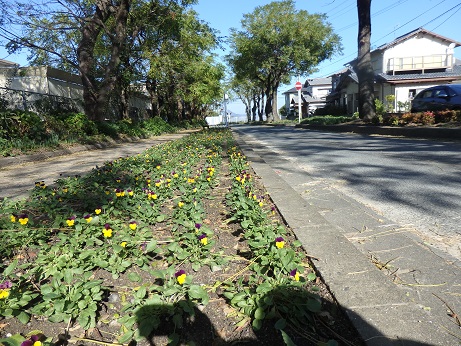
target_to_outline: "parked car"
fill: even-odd
[[[441,85],[424,89],[416,95],[412,101],[411,112],[429,111],[444,110],[448,109],[453,110],[461,110],[461,84],[451,84],[447,85]]]

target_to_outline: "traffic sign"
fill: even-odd
[[[297,90],[301,90],[302,88],[302,83],[299,81],[298,80],[295,84],[296,91]]]

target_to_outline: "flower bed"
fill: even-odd
[[[233,144],[230,131],[203,131],[177,141],[152,148],[134,157],[121,158],[96,168],[87,176],[62,179],[51,186],[39,181],[29,199],[20,202],[3,201],[0,207],[0,247],[3,263],[0,270],[0,331],[4,344],[17,345],[23,342],[61,343],[66,342],[92,343],[96,342],[126,344],[134,340],[142,344],[188,344],[204,345],[249,340],[256,344],[265,340],[275,345],[301,340],[301,344],[323,342],[336,343],[329,339],[356,338],[342,316],[324,308],[334,302],[312,269],[299,243],[284,225],[261,185],[254,176],[245,158]]]

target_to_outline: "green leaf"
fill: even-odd
[[[152,252],[156,250],[157,250],[157,241],[155,240],[153,240],[149,242],[146,247],[146,252]]]
[[[246,297],[246,293],[244,292],[240,292],[236,294],[231,300],[231,304],[235,305],[236,303],[245,299]]]
[[[316,313],[321,311],[321,303],[319,300],[315,299],[309,299],[307,302],[306,306],[309,310],[310,311]]]
[[[287,324],[287,323],[286,319],[282,318],[278,320],[277,321],[274,325],[275,329],[281,330],[285,328]]]
[[[258,319],[254,319],[252,323],[253,329],[257,331],[261,329],[262,325],[262,320]]]
[[[127,343],[133,338],[134,332],[131,330],[129,330],[118,339],[118,342],[122,344],[126,344]]]
[[[293,247],[301,247],[302,245],[302,243],[298,240],[296,240],[292,242]]]
[[[208,304],[209,298],[207,291],[202,287],[197,285],[191,285],[188,292],[189,293],[189,297],[193,299],[197,299],[201,300],[201,303],[205,305]]]
[[[56,323],[64,321],[66,316],[65,314],[56,314],[52,315],[47,319],[51,322]]]
[[[83,312],[78,316],[77,320],[79,324],[82,329],[87,330],[91,322],[91,318],[86,312]]]
[[[309,281],[313,281],[316,280],[317,277],[315,273],[313,271],[311,274],[310,272],[307,276],[307,278]]]
[[[145,286],[142,286],[136,291],[135,296],[137,298],[142,299],[146,296],[147,290]]]
[[[263,320],[264,319],[266,315],[264,309],[260,307],[258,308],[257,308],[254,314],[255,319]]]
[[[127,276],[130,281],[133,282],[137,282],[141,281],[142,278],[141,277],[138,273],[134,272],[130,272]]]
[[[18,261],[19,260],[15,260],[4,270],[3,275],[5,277],[7,277],[13,272],[17,265]]]
[[[273,287],[272,286],[271,284],[267,282],[263,282],[256,288],[256,292],[259,293],[265,293],[271,291]]]
[[[30,315],[23,311],[22,311],[16,316],[19,321],[23,324],[27,324],[28,323],[30,319]]]
[[[296,345],[293,341],[288,335],[285,331],[281,330],[280,329],[282,336],[282,337],[284,341],[286,346],[296,346]]]
[[[156,219],[157,222],[163,222],[165,220],[166,216],[167,215],[162,214],[160,215],[158,215]]]
[[[179,344],[180,338],[180,337],[177,333],[173,333],[168,336],[168,341],[169,341],[168,345],[174,346]]]
[[[24,337],[19,334],[15,334],[10,337],[2,339],[0,339],[0,345],[9,346],[20,346],[21,344],[25,339]]]

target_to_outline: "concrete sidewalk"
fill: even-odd
[[[237,128],[233,128],[234,134],[245,154],[287,223],[302,243],[307,253],[313,257],[315,267],[368,345],[461,345],[461,330],[456,319],[449,314],[461,313],[461,272],[459,267],[440,257],[407,230],[336,190],[313,179],[303,170],[274,152],[269,151]],[[308,187],[309,194],[304,193]]]
[[[146,139],[137,138],[118,142],[107,143],[103,143],[92,145],[80,145],[65,149],[29,155],[24,155],[13,157],[0,158],[0,198],[8,197],[14,199],[27,197],[29,193],[34,187],[34,182],[43,180],[48,185],[53,184],[56,180],[60,178],[78,175],[82,175],[90,171],[98,165],[100,166],[109,161],[122,157],[136,155],[153,146],[181,138],[195,131],[194,129],[173,134],[167,134]]]

